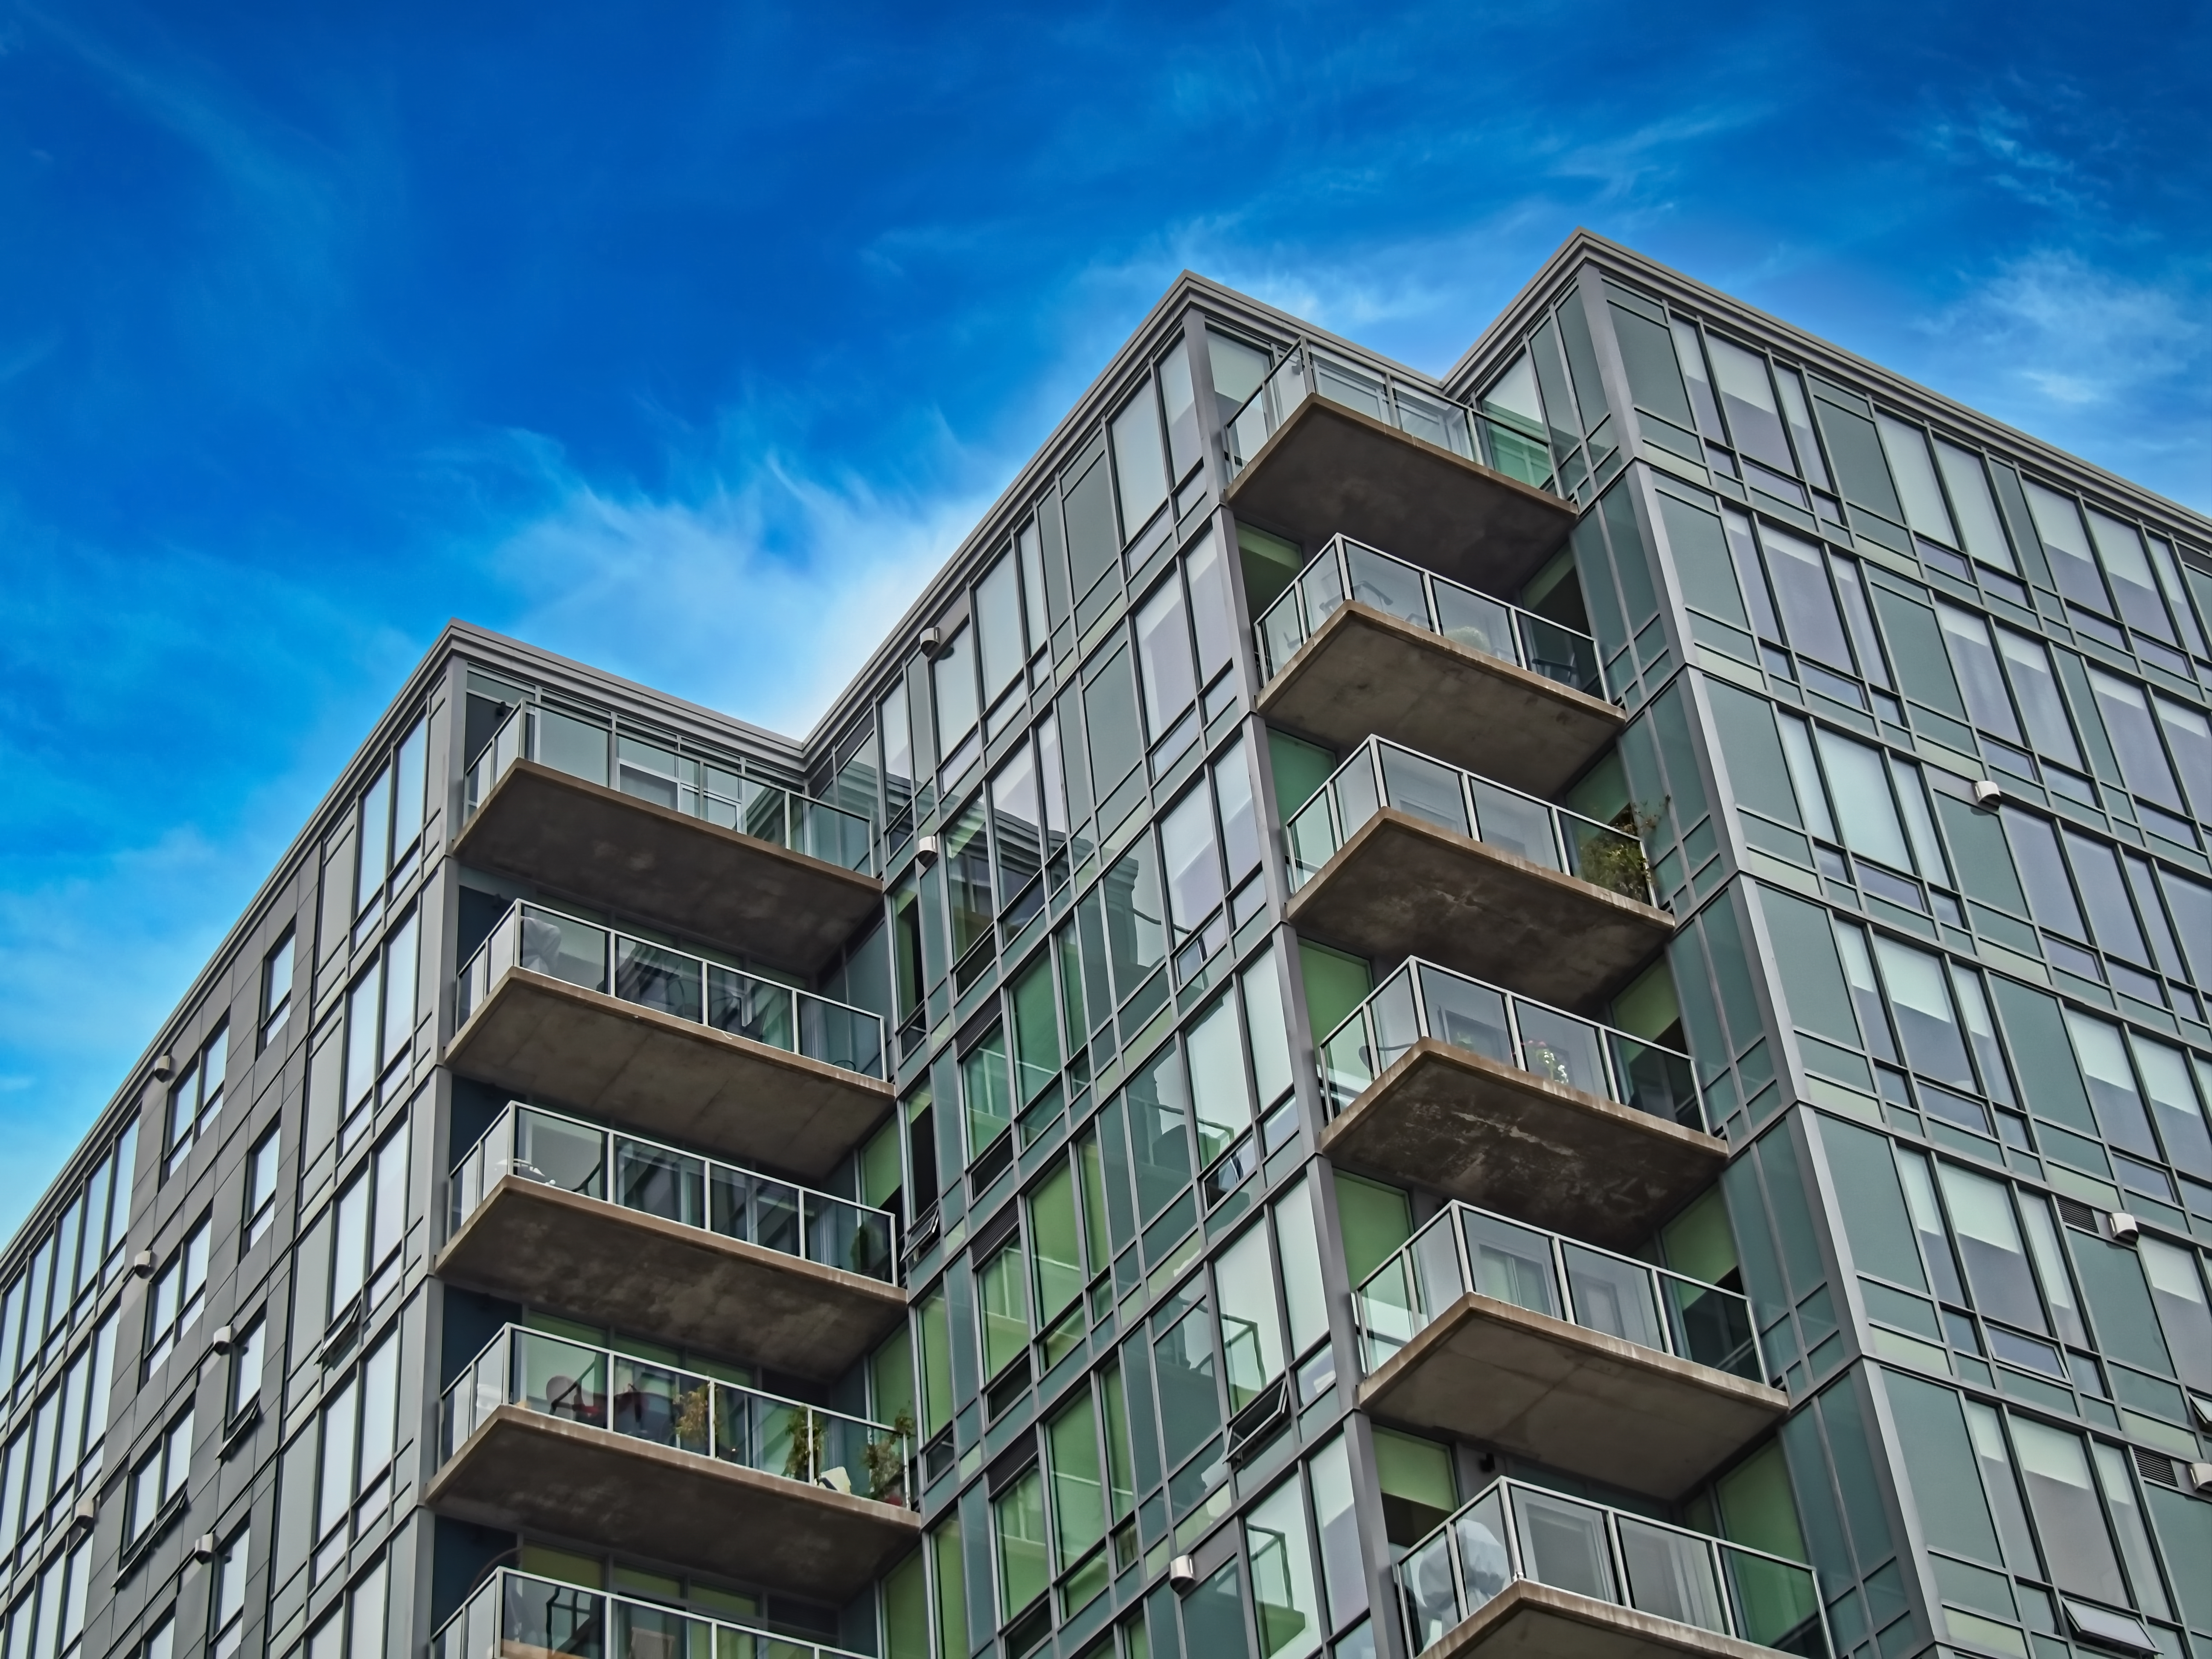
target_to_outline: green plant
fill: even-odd
[[[885,1502],[902,1502],[907,1450],[916,1428],[911,1413],[902,1407],[891,1422],[890,1437],[867,1440],[863,1448],[863,1459],[868,1475],[870,1495]]]
[[[797,1413],[790,1447],[783,1473],[787,1478],[809,1482],[817,1477],[825,1461],[828,1421],[821,1413],[802,1408]]]
[[[1659,813],[1632,805],[1622,807],[1607,827],[1616,833],[1607,835],[1588,834],[1581,842],[1577,854],[1578,872],[1584,880],[1639,901],[1649,896],[1651,866],[1640,840],[1659,823]]]
[[[708,1385],[702,1384],[684,1393],[677,1400],[673,1424],[678,1444],[687,1449],[705,1452],[708,1444],[712,1389]]]

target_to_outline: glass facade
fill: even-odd
[[[251,1650],[277,1659],[483,1659],[520,1647],[622,1659],[833,1651],[878,1659],[1363,1659],[1547,1638],[1538,1613],[1829,1659],[2212,1656],[2212,527],[1609,245],[1579,235],[1462,364],[1430,381],[1196,278],[1181,281],[811,737],[791,742],[458,625],[425,661],[27,1228],[0,1271],[0,1635],[9,1659]]]

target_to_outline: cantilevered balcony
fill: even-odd
[[[440,1629],[430,1643],[430,1659],[861,1659],[859,1655],[722,1617],[708,1618],[665,1605],[603,1592],[502,1567],[495,1570]]]
[[[470,865],[508,874],[591,905],[605,905],[709,939],[797,973],[813,973],[881,909],[881,887],[873,872],[867,820],[803,795],[623,736],[608,744],[611,734],[553,711],[517,707],[469,769],[457,856]]]
[[[455,1032],[444,1057],[457,1070],[520,1094],[555,1098],[620,1126],[808,1176],[825,1175],[890,1109],[882,1021],[874,1014],[521,901],[496,924],[459,975]]]
[[[1673,1499],[1765,1431],[1788,1410],[1788,1396],[1767,1386],[1747,1300],[1737,1293],[1457,1202],[1448,1206],[1354,1291],[1366,1376],[1358,1403],[1373,1416],[1426,1431],[1480,1442],[1619,1486]]]
[[[1490,1206],[1610,1247],[1635,1243],[1718,1176],[1728,1150],[1707,1128],[1689,1056],[1418,959],[1404,964],[1319,1044],[1324,1099],[1331,1117],[1319,1146],[1334,1163],[1388,1181]]]
[[[529,1530],[834,1601],[844,1601],[920,1539],[919,1520],[908,1502],[908,1437],[891,1428],[729,1382],[517,1327],[507,1327],[480,1353],[441,1400],[441,1463],[424,1500],[436,1511],[501,1530]]]
[[[1542,441],[1392,376],[1385,376],[1306,344],[1290,353],[1231,422],[1225,438],[1233,479],[1226,501],[1238,517],[1312,548],[1339,532],[1391,550],[1453,580],[1493,592],[1517,592],[1562,544],[1576,522],[1573,505],[1549,492],[1550,462]]]
[[[1342,751],[1376,734],[1540,794],[1558,793],[1615,740],[1626,722],[1625,714],[1605,699],[1595,641],[1584,635],[1342,536],[1334,537],[1261,617],[1255,628],[1264,687],[1258,710],[1267,720]]]
[[[1823,1659],[1832,1654],[1813,1572],[1785,1559],[1507,1479],[1499,1479],[1413,1548],[1393,1571],[1410,1653],[1446,1659],[1510,1654],[1516,1659],[1667,1659],[1684,1654],[1759,1659],[1773,1651]]]
[[[453,1170],[448,1235],[434,1268],[441,1278],[479,1291],[787,1371],[824,1378],[839,1375],[903,1321],[907,1298],[893,1280],[893,1223],[889,1212],[520,1103],[512,1103]]]
[[[1377,738],[1357,749],[1285,826],[1292,896],[1287,917],[1300,933],[1383,962],[1419,955],[1481,976],[1504,979],[1533,996],[1583,1009],[1599,1006],[1669,939],[1674,919],[1652,903],[1644,852],[1635,836]]]

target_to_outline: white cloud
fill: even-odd
[[[798,738],[802,738],[990,504],[986,494],[885,495],[852,477],[817,480],[771,455],[740,481],[665,496],[561,475],[556,504],[505,537],[486,557],[493,574],[515,593],[519,607],[503,628],[522,638]]]
[[[1982,287],[1930,321],[1933,332],[1987,352],[1989,361],[2006,365],[2005,373],[2042,402],[2072,407],[2106,405],[2153,386],[2188,379],[2201,371],[2206,354],[2206,328],[2201,319],[2201,282],[2139,283],[2098,268],[2073,251],[2045,249],[2008,261]]]

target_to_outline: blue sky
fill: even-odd
[[[133,6],[90,1],[0,7],[0,1230],[21,1218],[446,617],[458,615],[766,724],[800,732],[1180,268],[1194,268],[1425,368],[1448,366],[1573,227],[1583,223],[2201,510],[2212,506],[2212,137],[2206,115],[2212,10],[1972,5],[1670,9],[1600,3],[982,8],[532,3]]]

